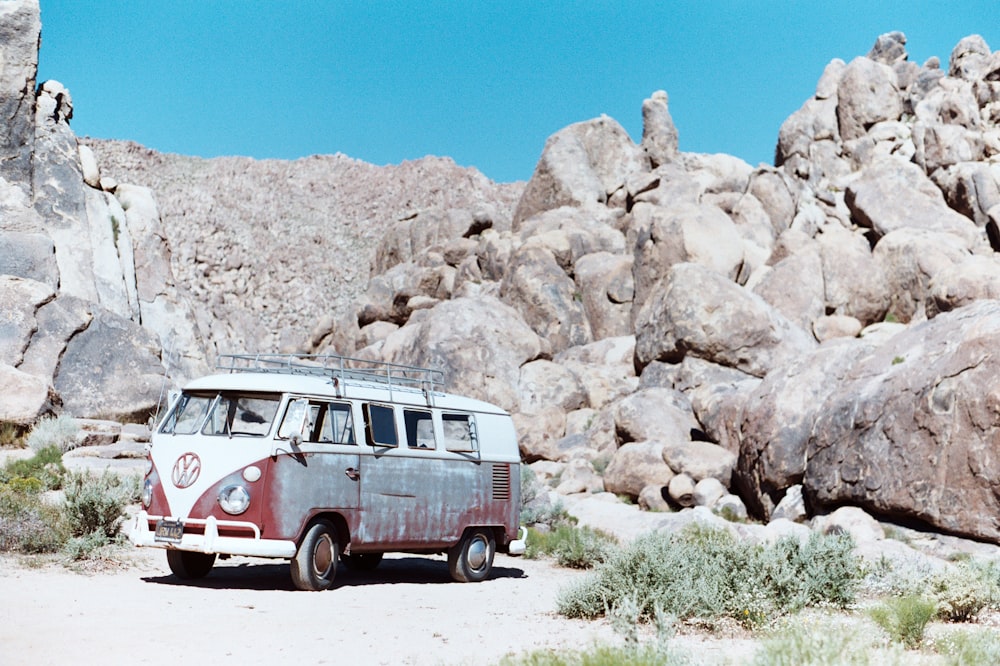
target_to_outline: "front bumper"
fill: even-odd
[[[158,520],[166,517],[149,515],[144,511],[140,511],[135,517],[129,537],[133,544],[139,547],[151,547],[209,553],[280,558],[293,558],[298,547],[291,541],[267,539],[261,539],[259,529],[253,523],[238,521],[219,521],[213,515],[205,519],[187,519],[183,521],[186,525],[203,527],[203,533],[184,533],[180,542],[157,540],[153,531],[149,527],[150,520]],[[223,536],[219,534],[219,527],[252,530],[254,536],[243,537]]]

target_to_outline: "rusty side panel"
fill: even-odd
[[[296,540],[311,517],[325,511],[335,511],[345,517],[352,535],[356,529],[359,500],[359,481],[351,478],[346,473],[349,468],[357,470],[359,466],[357,447],[343,445],[326,452],[313,452],[297,454],[285,453],[279,455],[272,461],[265,477],[267,479],[266,500],[263,511],[264,534],[265,538]]]
[[[446,547],[458,541],[468,525],[509,525],[509,499],[493,499],[493,464],[464,459],[435,457],[414,452],[392,451],[381,455],[363,455],[361,489],[362,521],[351,547],[364,550],[390,550],[427,547]]]

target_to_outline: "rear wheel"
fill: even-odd
[[[314,591],[328,590],[333,586],[336,573],[338,554],[337,531],[329,521],[320,520],[310,526],[290,565],[291,575],[294,584],[299,590]]]
[[[211,571],[217,555],[213,553],[204,553],[171,549],[166,551],[168,565],[172,573],[181,579],[186,580],[196,579],[204,577]]]
[[[466,531],[461,541],[448,551],[449,570],[453,579],[458,582],[480,582],[488,576],[491,570],[496,548],[493,531],[485,528],[474,528]]]
[[[361,553],[348,555],[346,554],[341,554],[340,559],[347,569],[354,571],[371,571],[377,568],[383,558],[383,553]]]

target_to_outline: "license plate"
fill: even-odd
[[[176,543],[181,541],[184,529],[183,523],[179,520],[174,521],[170,520],[162,519],[157,522],[154,534],[154,541],[163,541]]]

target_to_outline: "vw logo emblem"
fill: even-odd
[[[172,470],[172,481],[175,486],[182,489],[191,486],[199,477],[201,469],[201,462],[199,457],[194,452],[188,452],[178,458]]]

